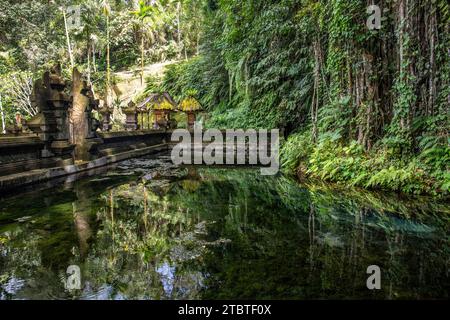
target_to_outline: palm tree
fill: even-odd
[[[110,20],[111,8],[108,0],[103,0],[102,5],[102,11],[106,18],[106,28],[107,38],[106,40],[107,44],[106,53],[107,67],[106,74],[107,72],[107,77],[105,97],[105,105],[107,109],[109,106],[110,81],[110,27],[109,29]]]
[[[69,56],[71,65],[72,70],[73,69],[75,65],[72,50],[70,40],[68,27],[66,13],[66,9],[63,7],[60,8],[63,14],[63,17],[65,29],[66,38],[68,49]]]
[[[79,42],[86,41],[87,72],[88,82],[91,83],[91,54],[92,56],[92,62],[94,73],[96,69],[95,60],[95,47],[98,41],[97,35],[95,34],[98,30],[101,23],[101,13],[100,9],[96,0],[87,0],[84,4],[84,13],[82,17],[82,28],[78,34]]]
[[[133,15],[139,20],[141,28],[141,81],[141,85],[143,85],[144,79],[144,57],[145,49],[144,45],[145,39],[145,31],[146,23],[150,22],[155,25],[158,20],[158,4],[155,0],[153,3],[154,5],[147,6],[144,0],[140,0],[138,10],[132,12]]]

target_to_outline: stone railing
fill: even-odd
[[[37,135],[0,135],[0,175],[12,174],[25,171],[31,170],[45,166],[42,161],[41,152],[44,147],[44,143]]]

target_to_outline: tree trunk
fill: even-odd
[[[178,58],[180,61],[181,57],[181,52],[182,48],[181,39],[181,29],[180,22],[181,8],[181,4],[179,1],[177,4],[177,26],[178,44],[179,51]]]
[[[6,123],[4,111],[2,103],[2,96],[0,93],[0,111],[2,123],[2,134],[6,134]]]
[[[95,74],[97,72],[96,61],[96,56],[95,43],[93,43],[92,46],[92,58],[93,70]]]
[[[318,137],[318,118],[319,100],[320,94],[319,90],[320,84],[320,65],[321,57],[320,40],[315,40],[313,44],[315,62],[314,73],[314,79],[313,94],[311,108],[312,137],[314,142],[316,142]]]
[[[435,45],[436,23],[436,12],[431,12],[430,22],[431,34],[429,35],[430,39],[430,50],[429,48],[430,54],[429,67],[430,71],[429,80],[429,98],[428,102],[427,115],[434,115],[435,91],[436,93],[435,80]]]
[[[75,68],[73,71],[72,82],[72,93],[73,99],[71,117],[71,121],[73,128],[71,139],[71,143],[76,145],[75,152],[75,159],[80,160],[89,160],[89,156],[86,143],[86,138],[88,134],[88,125],[85,113],[87,107],[89,103],[89,98],[82,93],[83,87],[83,82],[81,73]]]
[[[68,30],[66,14],[65,9],[63,9],[63,14],[65,29],[67,43],[69,56],[71,64],[71,67],[73,70],[74,66],[74,60],[71,47],[69,34]]]
[[[144,82],[144,22],[142,25],[141,43],[141,77],[141,86],[143,86]]]
[[[88,39],[87,48],[87,79],[89,84],[91,84],[91,63],[90,63],[91,47]]]
[[[404,64],[404,43],[405,21],[405,5],[404,0],[400,0],[399,7],[399,22],[400,26],[399,35],[399,63],[400,81],[406,81],[406,78]],[[400,127],[403,131],[404,130],[406,126],[406,122],[404,117],[403,114],[400,118]]]
[[[229,76],[229,99],[230,103],[232,101],[233,91],[233,86],[234,76],[232,72],[232,70],[230,70],[229,72],[228,70]]]
[[[400,0],[399,7],[399,23],[400,27],[399,34],[399,66],[401,75],[403,76],[402,72],[403,72],[404,53],[404,49],[403,44],[405,18],[404,5],[404,0]]]
[[[105,98],[105,107],[108,108],[109,108],[109,104],[110,86],[110,39],[109,20],[109,16],[108,14],[106,18],[107,24],[106,26],[107,30],[107,78]]]
[[[196,54],[199,55],[199,47],[200,39],[200,35],[201,34],[197,33],[196,46]]]

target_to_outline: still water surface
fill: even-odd
[[[5,197],[0,202],[0,299],[323,299],[360,299],[439,298],[448,299],[450,250],[449,233],[450,206],[430,199],[414,200],[359,191],[339,190],[322,185],[304,185],[281,175],[274,177],[261,176],[258,169],[204,168],[180,168],[172,166],[167,157],[128,160],[102,173],[75,181],[67,181],[53,188]],[[71,265],[79,266],[81,273],[81,290],[65,290],[66,269]],[[377,264],[381,269],[381,290],[371,291],[366,288],[366,268]]]

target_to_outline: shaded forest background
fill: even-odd
[[[0,61],[0,92],[9,123],[13,120],[22,95],[14,90],[17,81],[26,93],[27,84],[54,61],[62,61],[68,76],[71,65],[67,50],[64,23],[59,7],[77,4],[83,5],[83,28],[70,32],[75,63],[88,74],[99,95],[105,91],[108,68],[107,48],[110,44],[110,68],[114,71],[133,69],[138,74],[140,65],[168,60],[182,61],[168,67],[163,78],[146,78],[147,91],[168,91],[178,100],[193,93],[209,113],[204,120],[207,127],[234,128],[281,128],[285,136],[282,152],[282,160],[285,170],[303,177],[311,177],[363,187],[417,193],[448,195],[450,184],[449,112],[450,98],[449,28],[450,7],[446,0],[382,0],[378,1],[346,0],[223,0],[143,1],[143,5],[157,7],[148,17],[132,13],[140,7],[138,1],[0,1]],[[366,25],[368,15],[365,9],[372,4],[380,6],[382,14],[382,29],[370,31]]]

